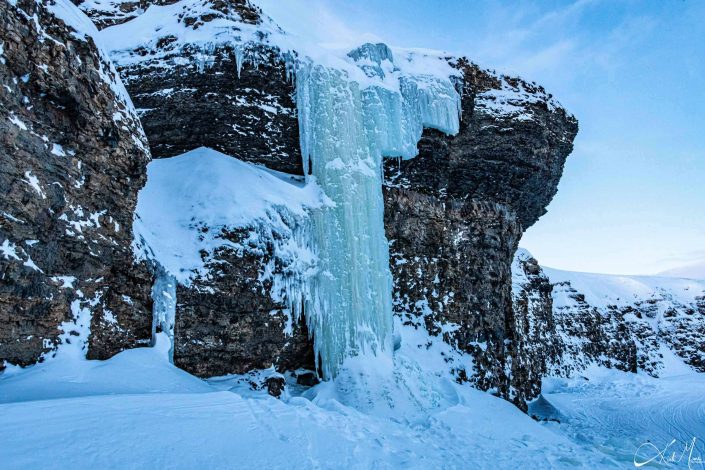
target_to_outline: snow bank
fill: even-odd
[[[245,249],[226,239],[222,231],[265,225],[285,236],[291,237],[298,224],[303,224],[312,209],[322,207],[327,201],[314,179],[304,184],[295,178],[256,166],[207,148],[200,148],[175,157],[152,161],[147,168],[148,182],[139,194],[134,227],[137,252],[143,257],[156,261],[181,284],[189,284],[194,275],[207,275],[206,262],[210,253],[223,246],[239,250]],[[314,255],[305,247],[300,247],[302,259],[309,259]],[[251,240],[254,246],[258,240]]]
[[[156,348],[142,348],[124,352],[107,361],[69,361],[62,365],[56,361],[24,369],[12,368],[0,376],[0,452],[3,469],[47,467],[56,468],[331,468],[458,468],[494,466],[500,468],[512,467],[519,455],[525,468],[566,467],[595,462],[595,457],[541,426],[504,400],[453,382],[436,381],[436,394],[428,396],[425,409],[415,406],[413,417],[407,414],[409,402],[397,409],[395,415],[377,413],[375,408],[361,411],[338,400],[347,393],[341,388],[330,394],[331,382],[322,384],[301,395],[293,391],[278,401],[262,391],[249,391],[242,387],[228,391],[191,376],[168,363],[168,339],[161,335]],[[430,384],[435,380],[420,368],[416,374]],[[432,353],[416,348],[415,356]],[[416,388],[416,382],[402,382],[408,388]],[[423,398],[424,388],[412,391]],[[389,391],[399,394],[403,387]]]
[[[632,304],[636,301],[642,301],[667,298],[672,301],[684,304],[696,304],[696,296],[702,296],[705,291],[705,282],[691,279],[681,279],[662,276],[623,276],[563,271],[544,267],[544,271],[552,283],[569,282],[573,288],[585,295],[585,301],[591,305],[600,308],[606,308],[611,305],[619,307],[624,307]],[[565,303],[570,301],[566,298]]]

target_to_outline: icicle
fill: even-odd
[[[333,378],[344,358],[365,353],[392,354],[392,281],[389,265],[388,244],[384,233],[382,183],[382,157],[388,156],[414,157],[424,127],[433,127],[449,134],[458,133],[460,97],[450,81],[426,76],[404,76],[394,67],[391,52],[384,44],[364,46],[350,54],[351,58],[362,61],[360,66],[368,77],[383,78],[390,73],[398,79],[398,91],[385,86],[363,86],[349,79],[345,72],[306,62],[298,64],[295,82],[302,154],[305,168],[312,168],[312,176],[335,203],[335,207],[315,211],[313,215],[313,236],[319,252],[319,273],[311,282],[305,301],[305,316],[314,340],[315,354],[324,378]]]
[[[162,332],[166,333],[170,341],[169,359],[173,364],[174,354],[174,334],[176,307],[176,282],[175,278],[164,270],[161,266],[157,266],[155,282],[153,286],[151,294],[153,302],[152,343],[153,347],[156,343],[156,337],[157,333]]]

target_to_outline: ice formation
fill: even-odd
[[[301,148],[305,166],[336,206],[313,211],[313,234],[319,255],[319,273],[312,280],[305,301],[306,320],[314,339],[315,354],[324,378],[334,377],[340,365],[346,357],[367,353],[381,354],[392,350],[392,281],[389,265],[388,244],[384,234],[382,182],[382,158],[388,156],[411,158],[417,155],[417,144],[425,127],[438,129],[451,135],[459,131],[460,98],[449,76],[443,77],[405,74],[394,64],[392,52],[385,44],[366,44],[347,55],[364,73],[364,79],[352,79],[347,71],[304,60],[296,66],[296,97],[299,114]]]
[[[309,277],[311,263],[303,263],[308,271],[302,276],[295,266],[282,275],[272,276],[274,300],[286,301],[294,316],[304,316],[314,339],[315,354],[324,378],[333,378],[344,358],[364,353],[391,352],[392,314],[388,245],[384,235],[381,161],[385,157],[413,158],[417,153],[417,145],[424,128],[434,128],[453,135],[459,131],[460,97],[453,80],[458,73],[441,54],[429,51],[392,49],[383,44],[366,44],[352,51],[333,49],[284,33],[266,14],[257,25],[243,23],[236,14],[223,14],[201,4],[178,2],[172,5],[152,6],[129,23],[104,29],[100,38],[112,52],[113,59],[124,68],[147,61],[150,67],[171,67],[173,61],[189,60],[172,56],[179,47],[195,51],[197,69],[203,71],[210,66],[218,49],[223,46],[234,52],[238,70],[245,64],[258,64],[260,45],[277,49],[295,83],[301,146],[305,168],[310,169],[307,182],[317,181],[335,207],[314,209],[311,226],[298,231],[290,238],[305,251],[318,251],[318,273]],[[174,258],[171,253],[185,251],[180,246],[167,250],[167,261],[162,263],[176,278],[178,283],[188,282],[189,273],[204,267],[200,257]],[[179,20],[187,14],[215,15],[215,19],[192,29]],[[162,37],[173,38],[168,48],[156,47]],[[145,236],[147,245],[165,245],[161,241]],[[228,212],[247,209],[245,204],[236,204]],[[137,52],[143,48],[151,51],[147,56]],[[160,250],[156,248],[153,255],[160,260]]]
[[[176,311],[176,278],[159,265],[155,270],[156,278],[151,292],[153,303],[152,344],[156,344],[158,332],[164,332],[170,340],[169,359],[173,364],[174,352],[174,334]]]

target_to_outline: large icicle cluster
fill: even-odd
[[[174,359],[174,334],[176,315],[176,289],[177,283],[175,277],[169,273],[162,267],[159,266],[155,270],[155,281],[153,285],[151,294],[153,303],[152,342],[156,344],[158,332],[162,332],[166,334],[170,341],[169,358],[172,363]]]
[[[324,378],[333,378],[345,357],[371,352],[377,354],[391,351],[392,321],[392,281],[389,269],[389,255],[383,220],[382,158],[389,155],[412,159],[417,153],[417,144],[425,127],[435,128],[452,135],[459,131],[460,97],[449,77],[404,74],[394,63],[392,52],[385,44],[367,44],[350,53],[349,57],[364,72],[363,79],[353,79],[347,71],[304,60],[296,67],[296,90],[299,115],[301,148],[305,167],[335,204],[332,208],[318,209],[313,216],[313,233],[319,254],[319,273],[311,282],[305,304],[306,321],[314,337],[315,353]]]

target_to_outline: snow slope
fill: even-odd
[[[524,468],[558,468],[591,467],[594,462],[609,464],[609,460],[586,450],[534,422],[508,402],[434,374],[432,364],[442,362],[435,347],[418,349],[410,339],[400,354],[407,366],[392,399],[401,406],[396,412],[379,413],[377,409],[364,411],[344,403],[348,393],[341,381],[325,383],[301,393],[292,383],[281,401],[259,391],[245,391],[242,386],[227,389],[225,379],[213,380],[212,385],[180,371],[167,362],[168,341],[162,336],[156,348],[126,351],[105,362],[89,361],[63,356],[28,369],[12,369],[0,376],[0,452],[3,469],[36,468],[357,468],[514,468],[518,459]],[[423,404],[403,397],[422,396],[424,382],[437,390],[435,401]]]
[[[572,272],[543,267],[541,267],[552,283],[569,282],[573,288],[585,295],[585,299],[590,305],[600,308],[606,308],[610,305],[621,307],[652,298],[669,297],[675,302],[683,304],[692,304],[696,302],[696,297],[703,295],[705,291],[705,282],[692,279],[685,279],[661,276],[627,276]]]
[[[672,277],[687,278],[694,279],[705,280],[705,261],[698,262],[671,269],[659,273],[660,276]]]
[[[179,156],[151,161],[147,168],[148,182],[139,194],[134,231],[138,244],[137,249],[143,257],[154,260],[181,283],[187,284],[194,275],[206,273],[205,260],[201,252],[211,253],[219,247],[232,244],[223,236],[222,231],[265,225],[282,236],[290,238],[296,225],[308,216],[310,210],[324,206],[327,200],[314,180],[305,185],[295,177],[250,164],[208,148],[199,148]],[[313,256],[302,248],[298,254],[302,261]]]
[[[609,456],[625,468],[651,460],[656,467],[702,469],[705,456],[705,374],[694,373],[675,357],[668,357],[669,369],[679,374],[657,379],[643,374],[635,374],[593,367],[573,379],[548,379],[544,381],[542,397],[530,406],[529,413],[545,418],[544,426],[583,445],[589,446]],[[674,462],[662,462],[658,452],[662,452],[668,459],[675,452]]]

